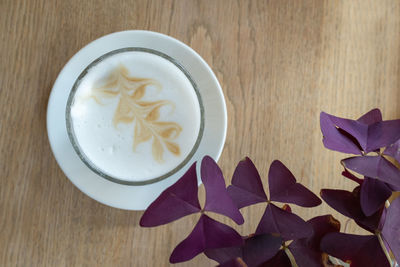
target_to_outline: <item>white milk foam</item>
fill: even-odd
[[[180,69],[168,60],[154,54],[138,51],[122,52],[105,59],[89,70],[77,89],[71,109],[72,123],[76,138],[82,150],[91,162],[108,175],[125,181],[143,181],[159,177],[176,168],[188,155],[194,146],[198,136],[201,118],[198,98],[190,81]],[[162,151],[162,160],[156,160],[152,152],[155,137],[153,136],[146,141],[139,143],[134,150],[135,128],[137,124],[137,117],[130,122],[113,124],[114,115],[121,100],[121,93],[109,97],[96,94],[95,88],[105,84],[110,75],[122,65],[128,70],[128,77],[153,79],[161,85],[161,90],[155,84],[147,86],[144,96],[137,101],[153,102],[162,100],[171,101],[173,105],[165,105],[160,108],[160,115],[156,122],[171,122],[181,127],[179,135],[171,141],[179,147],[180,151],[179,155],[172,153],[161,139]],[[118,92],[118,87],[114,85],[109,90]],[[96,95],[98,101],[92,96]]]

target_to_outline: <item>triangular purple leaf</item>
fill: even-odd
[[[367,125],[370,125],[377,122],[381,122],[382,120],[382,115],[380,110],[376,108],[371,110],[357,119],[357,121]]]
[[[368,113],[357,120],[352,120],[338,117],[324,113],[321,113],[321,127],[324,137],[324,145],[330,149],[346,153],[359,154],[355,149],[355,146],[360,145],[363,151],[367,153],[392,144],[400,138],[400,120],[378,121],[381,117],[377,110],[373,110]],[[352,137],[347,136],[339,130],[342,130]],[[354,142],[351,137],[355,138],[358,142]]]
[[[274,257],[260,265],[260,267],[292,267],[290,260],[284,250],[279,250],[279,251]]]
[[[352,154],[361,154],[360,148],[356,142],[351,138],[344,133],[339,130],[332,121],[329,114],[321,112],[320,117],[320,125],[323,136],[323,143],[326,148],[336,151]]]
[[[290,171],[283,163],[278,160],[272,162],[270,167],[268,176],[269,182],[270,200],[287,203],[292,203],[300,206],[307,207],[312,207],[320,205],[322,203],[320,199],[312,192],[304,186],[296,182],[294,175]]]
[[[238,208],[242,208],[248,206],[258,203],[268,201],[267,197],[263,188],[263,185],[259,174],[255,166],[251,160],[247,156],[245,159],[239,162],[236,168],[232,178],[231,184],[227,189],[229,194],[233,200],[236,204]]]
[[[330,114],[330,118],[334,125],[343,130],[355,138],[365,152],[367,146],[368,130],[368,124],[365,124],[361,122],[354,120],[342,118],[331,115]]]
[[[257,266],[262,263],[270,259],[277,254],[280,248],[282,243],[282,238],[278,237],[268,234],[264,234],[262,235],[255,235],[246,239],[242,250],[243,252],[243,259],[247,265],[252,266]]]
[[[388,244],[395,257],[398,263],[400,260],[400,199],[399,197],[393,201],[387,211],[385,222],[383,227],[382,234],[384,238]]]
[[[238,208],[231,198],[228,194],[226,188],[225,181],[221,170],[213,159],[209,156],[205,156],[202,161],[201,166],[201,178],[203,182],[205,188],[206,194],[206,200],[204,210],[213,212],[221,214],[229,217],[233,220],[238,224],[244,224],[244,219]]]
[[[363,236],[340,233],[330,233],[322,238],[321,245],[321,250],[350,264],[351,267],[389,267],[389,264],[381,248],[377,237],[374,235]]]
[[[200,211],[201,207],[198,198],[198,184],[196,172],[196,164],[194,163],[188,170],[176,183],[164,190],[161,194],[146,210],[141,218],[140,223],[141,227],[152,227],[162,225],[173,221],[183,217]]]
[[[390,145],[384,150],[384,154],[393,157],[395,159],[400,163],[400,139],[395,142],[395,143]]]
[[[205,255],[211,259],[215,260],[219,263],[223,263],[232,259],[238,258],[242,258],[245,263],[249,266],[257,266],[273,257],[279,250],[283,240],[279,237],[274,236],[270,234],[264,234],[262,235],[253,235],[245,239],[245,243],[241,246],[235,247],[222,248],[210,250],[205,250]]]
[[[330,206],[337,211],[346,216],[353,219],[357,224],[368,231],[374,233],[378,227],[381,213],[382,212],[378,211],[370,217],[365,216],[361,209],[360,200],[360,187],[358,186],[353,192],[345,191],[347,190],[323,189],[321,191],[321,196],[324,201]]]
[[[214,220],[206,215],[203,214],[194,228],[187,238],[180,243],[174,250],[171,255],[170,260],[171,263],[183,262],[191,259],[208,249],[213,249],[241,245],[243,242],[242,238],[233,228]]]
[[[400,187],[400,170],[390,162],[381,156],[364,156],[360,157],[353,157],[342,160],[342,164],[347,168],[368,177],[377,179],[394,186]]]
[[[265,211],[256,230],[256,234],[271,234],[275,235],[280,236],[285,240],[294,240],[311,236],[313,232],[311,225],[306,222],[298,216],[279,208],[270,202],[267,206]]]
[[[370,125],[368,129],[368,140],[366,152],[373,151],[380,148],[388,146],[399,140],[400,136],[400,120],[387,120]]]
[[[230,247],[226,247],[214,249],[208,249],[204,251],[204,254],[209,258],[216,261],[220,264],[225,263],[233,259],[239,258],[243,258],[242,247],[241,245],[238,246]]]
[[[333,232],[338,232],[340,229],[340,223],[330,215],[329,215],[315,217],[307,222],[312,225],[314,232],[312,236],[308,238],[301,239],[293,241],[289,246],[289,249],[292,253],[296,261],[299,266],[318,267],[323,266],[327,259],[327,255],[323,253],[320,249],[320,244],[322,237],[328,233]]]
[[[367,217],[372,215],[384,206],[385,201],[392,195],[392,191],[385,183],[373,178],[365,177],[363,182],[361,186],[360,195],[360,201],[362,210]]]

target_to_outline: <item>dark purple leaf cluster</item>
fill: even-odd
[[[192,166],[181,179],[164,191],[148,208],[141,219],[140,224],[144,227],[152,227],[164,224],[194,213],[201,213],[200,218],[192,231],[173,251],[170,258],[171,263],[183,262],[191,259],[201,253],[216,261],[222,266],[286,266],[291,266],[291,261],[297,261],[299,266],[332,266],[326,253],[321,252],[320,243],[323,236],[327,233],[339,231],[340,225],[332,216],[328,215],[314,218],[307,222],[292,212],[289,203],[304,207],[314,207],[321,204],[321,200],[312,192],[296,181],[295,177],[283,163],[277,160],[272,163],[268,174],[269,190],[269,198],[265,192],[261,178],[251,159],[247,158],[238,163],[232,178],[231,184],[226,188],[222,172],[214,160],[207,156],[201,162],[200,170],[201,178],[205,188],[206,198],[204,207],[200,206],[198,199],[196,164]],[[244,221],[239,209],[262,202],[266,203],[266,208],[254,233],[243,237],[230,227],[209,217],[208,212],[221,214],[230,218],[238,224],[242,224]],[[285,203],[281,209],[276,202]]]
[[[322,250],[333,256],[349,262],[351,266],[375,266],[379,267],[390,266],[387,252],[391,251],[397,261],[400,261],[400,199],[394,200],[389,207],[385,206],[394,191],[400,191],[400,170],[395,164],[399,164],[400,154],[400,120],[383,121],[380,110],[374,109],[356,120],[341,118],[322,112],[320,118],[321,130],[323,134],[323,142],[326,148],[340,152],[360,155],[341,160],[345,169],[341,175],[356,182],[356,186],[352,192],[344,190],[328,189],[321,190],[321,196],[326,203],[339,212],[355,221],[358,225],[371,233],[371,235],[364,236],[341,233],[329,233],[322,240],[321,246]],[[349,171],[357,173],[363,177],[358,177]]]
[[[335,189],[321,189],[321,196],[326,203],[339,212],[355,221],[358,225],[372,234],[363,236],[344,233],[340,233],[340,223],[330,215],[319,216],[305,221],[291,211],[289,204],[294,204],[305,208],[319,206],[322,202],[315,194],[299,183],[287,167],[277,159],[271,164],[268,174],[269,194],[266,193],[259,173],[251,160],[247,157],[238,163],[229,186],[227,188],[222,172],[214,160],[207,156],[203,158],[200,168],[200,177],[205,189],[205,203],[203,207],[199,204],[196,163],[174,184],[168,188],[150,205],[141,218],[140,225],[144,227],[153,227],[168,223],[192,214],[199,214],[199,219],[191,233],[175,247],[170,258],[171,263],[187,261],[202,253],[222,266],[246,266],[283,267],[287,266],[314,267],[338,266],[330,262],[330,255],[349,263],[353,267],[363,266],[378,267],[390,266],[390,252],[399,262],[400,258],[400,198],[393,200],[389,208],[387,204],[394,191],[400,191],[400,120],[383,121],[381,113],[377,108],[364,115],[357,120],[346,119],[322,113],[320,119],[324,145],[327,149],[358,155],[342,160],[343,176],[355,182],[355,188],[351,191]],[[265,210],[253,234],[242,236],[234,229],[212,218],[212,212],[231,218],[236,224],[244,224],[244,218],[239,210],[258,203],[265,203]],[[284,204],[281,208],[276,202]]]
[[[168,188],[150,205],[141,218],[140,223],[141,227],[152,227],[162,225],[173,221],[194,213],[201,213],[200,218],[193,230],[186,239],[181,242],[174,250],[170,258],[170,262],[174,263],[186,261],[209,249],[237,246],[243,244],[243,239],[234,229],[211,218],[205,214],[206,211],[221,214],[230,218],[238,224],[243,224],[244,220],[242,215],[228,194],[223,176],[221,170],[211,157],[206,156],[202,161],[201,166],[201,179],[205,187],[206,195],[206,202],[203,208],[200,207],[198,196],[198,182],[195,162],[188,170],[177,182]]]

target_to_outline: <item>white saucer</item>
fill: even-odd
[[[106,205],[121,209],[134,210],[145,210],[151,202],[158,197],[161,192],[181,177],[194,161],[200,160],[204,155],[209,155],[216,160],[220,157],[225,141],[227,126],[227,115],[226,106],[222,90],[214,73],[204,60],[192,49],[183,43],[171,37],[158,33],[147,31],[134,31],[113,32],[90,43],[73,56],[61,71],[54,85],[50,95],[47,111],[47,128],[50,144],[55,157],[60,167],[73,184],[90,197]],[[152,184],[137,186],[118,184],[102,178],[89,169],[80,159],[73,148],[67,134],[65,115],[66,103],[71,89],[76,79],[85,68],[94,60],[110,51],[127,47],[142,47],[157,50],[164,53],[177,60],[191,75],[197,85],[203,101],[205,122],[203,136],[197,151],[192,158],[180,171],[161,181]]]

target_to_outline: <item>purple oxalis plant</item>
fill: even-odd
[[[395,260],[400,261],[400,198],[394,199],[389,206],[388,200],[394,192],[400,190],[400,171],[397,165],[400,159],[400,120],[383,121],[381,113],[377,108],[367,113],[357,120],[343,119],[322,112],[320,118],[325,148],[345,153],[360,155],[342,160],[344,168],[342,175],[356,184],[353,191],[330,189],[321,190],[321,198],[334,209],[353,220],[371,235],[355,235],[340,232],[340,223],[331,215],[318,216],[306,221],[291,211],[289,204],[309,208],[321,205],[321,200],[315,194],[299,183],[289,169],[281,162],[277,160],[273,161],[268,172],[269,195],[265,192],[262,180],[258,171],[251,160],[247,157],[238,163],[231,180],[231,184],[227,187],[221,170],[211,157],[204,157],[200,165],[200,178],[205,188],[205,205],[201,207],[198,196],[198,180],[195,162],[177,182],[168,188],[150,205],[141,218],[140,225],[144,227],[153,227],[169,223],[192,214],[198,214],[199,218],[191,233],[175,247],[170,257],[170,263],[187,261],[202,253],[222,266],[267,266],[275,267],[296,266],[300,267],[341,266],[333,263],[334,257],[348,263],[351,267],[366,266],[395,266]],[[265,203],[265,211],[253,233],[243,236],[231,227],[212,218],[214,213],[226,216],[239,225],[244,223],[244,218],[239,210],[258,203]],[[360,178],[351,172],[359,173]]]
[[[341,162],[344,168],[343,176],[357,183],[353,191],[325,189],[321,190],[321,196],[326,203],[344,215],[352,219],[361,227],[368,231],[372,235],[356,235],[340,233],[332,233],[325,235],[321,242],[321,249],[331,255],[348,262],[353,266],[394,266],[400,259],[400,198],[395,199],[390,205],[388,200],[394,192],[400,190],[400,172],[399,168],[400,150],[400,120],[393,120],[383,121],[380,109],[373,109],[356,120],[341,118],[321,112],[320,116],[321,130],[323,134],[323,142],[326,148],[344,153],[360,155],[344,159]],[[349,171],[355,172],[363,177],[358,177]],[[394,255],[395,260],[392,260],[390,253]]]

